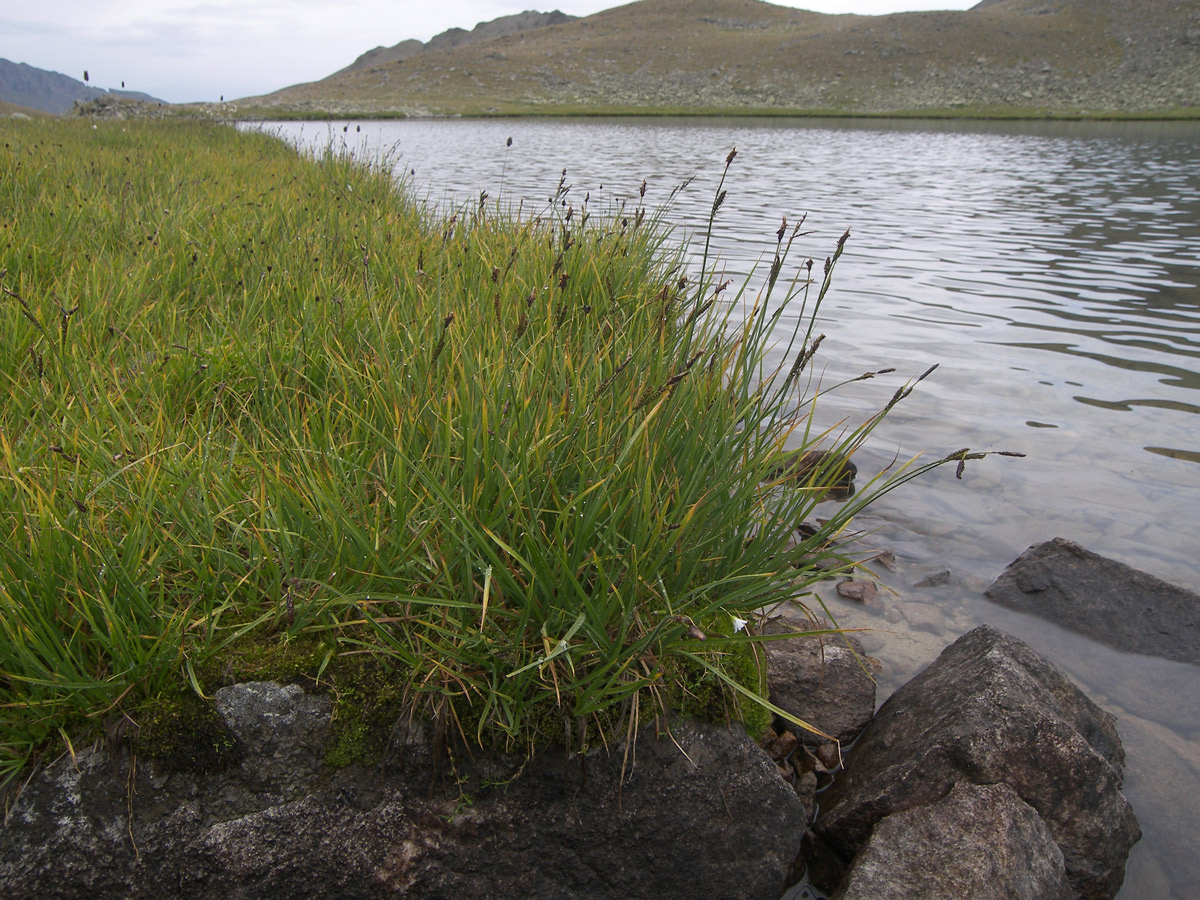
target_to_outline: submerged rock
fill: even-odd
[[[1144,572],[1095,554],[1068,540],[1058,538],[1030,547],[1015,560],[984,593],[990,600],[1007,607],[1035,615],[1120,650],[1159,656],[1175,661],[1200,664],[1200,595],[1170,584]]]
[[[854,480],[858,473],[857,465],[846,455],[831,450],[820,449],[816,450],[794,450],[784,454],[781,464],[768,475],[770,481],[787,481],[803,487],[811,482],[826,488],[831,499],[844,500],[854,495]]]

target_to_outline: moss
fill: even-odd
[[[408,712],[403,682],[389,668],[373,658],[358,656],[342,658],[330,680],[335,703],[330,738],[327,746],[325,762],[334,767],[377,764],[386,753],[396,722]]]
[[[325,762],[334,767],[376,764],[384,756],[396,722],[405,712],[402,682],[385,663],[374,657],[357,655],[337,655],[335,646],[313,637],[281,635],[260,636],[242,642],[230,653],[205,661],[199,678],[206,691],[212,687],[252,681],[272,681],[284,684],[300,684],[306,691],[329,693],[334,703],[330,738],[327,745]]]
[[[223,686],[254,681],[300,684],[307,692],[328,692],[334,700],[333,718],[325,762],[334,767],[377,764],[386,751],[396,722],[405,714],[403,684],[388,667],[376,659],[363,656],[335,656],[327,644],[315,638],[259,637],[241,643],[219,657],[210,658],[197,666],[197,681],[207,696]],[[160,693],[146,702],[134,715],[138,724],[136,744],[138,752],[162,762],[168,770],[209,773],[222,770],[240,761],[244,752],[211,701],[185,686],[178,690]]]
[[[731,719],[741,722],[748,734],[756,738],[770,726],[774,715],[761,704],[733,689],[723,680],[697,662],[684,658],[674,664],[678,668],[669,674],[668,683],[677,682],[680,686],[670,697],[671,706],[682,715],[713,722]],[[709,660],[731,679],[759,696],[765,697],[767,692],[767,677],[761,649],[748,642],[722,645],[718,658]],[[732,625],[723,614],[701,623],[700,630],[712,638],[732,636]]]
[[[273,681],[284,684],[300,684],[307,691],[328,692],[335,702],[324,763],[335,768],[376,765],[386,755],[397,721],[410,714],[411,695],[405,689],[406,682],[387,664],[369,655],[335,655],[328,644],[316,638],[277,636],[248,639],[218,658],[210,658],[197,667],[197,681],[207,695],[223,686],[251,681]],[[155,696],[138,711],[137,750],[175,771],[212,773],[236,764],[244,753],[213,704],[187,687]],[[742,722],[748,733],[756,737],[768,727],[773,716],[764,707],[730,688],[723,680],[693,660],[678,659],[670,663],[667,682],[679,684],[667,701],[678,714],[715,722],[734,720]],[[767,678],[751,644],[723,645],[713,661],[729,677],[758,694],[765,695]],[[546,707],[533,730],[546,744],[563,739],[562,709]],[[477,730],[479,706],[456,707],[455,711],[469,738]],[[715,638],[732,634],[726,615],[703,622],[705,632]],[[611,711],[604,711],[605,727],[612,727]]]
[[[198,668],[198,677],[206,692],[233,684],[254,681],[273,681],[283,684],[300,684],[307,690],[318,687],[319,677],[326,675],[322,670],[335,662],[334,647],[312,636],[266,635],[259,634],[241,641],[229,652],[207,658]]]
[[[240,761],[245,752],[210,700],[203,699],[190,689],[184,688],[177,691],[157,695],[146,703],[139,712],[136,748],[138,752],[162,762],[168,770],[209,774],[226,769]]]

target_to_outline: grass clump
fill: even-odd
[[[183,692],[205,697],[227,680],[268,675],[328,685],[344,698],[342,760],[358,759],[366,720],[423,714],[480,743],[524,750],[565,735],[579,745],[611,736],[693,688],[680,675],[700,670],[733,695],[761,695],[761,669],[745,655],[754,628],[723,627],[802,590],[831,540],[869,496],[837,508],[817,534],[795,543],[792,531],[826,494],[819,474],[786,491],[769,476],[785,446],[815,444],[802,375],[816,340],[797,333],[785,371],[762,373],[763,352],[787,303],[809,301],[805,280],[771,303],[788,241],[780,228],[777,262],[758,302],[730,303],[701,273],[688,281],[657,217],[640,208],[600,218],[562,184],[540,217],[505,217],[484,201],[442,218],[412,203],[386,170],[331,155],[307,161],[269,137],[200,123],[55,122],[0,126],[0,397],[0,780],[10,778],[47,747],[97,738],[114,719],[153,731]],[[871,429],[868,422],[837,446],[847,456]]]

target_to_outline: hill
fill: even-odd
[[[578,18],[556,11],[546,13],[527,11],[478,24],[469,32],[461,28],[452,28],[433,37],[426,43],[413,39],[408,39],[390,47],[379,46],[361,55],[349,66],[334,75],[338,75],[383,65],[408,58],[423,51],[442,50],[523,32],[551,25],[564,24]]]
[[[44,111],[12,103],[4,100],[0,100],[0,118],[6,117],[17,118],[25,117],[28,118],[35,118],[46,117],[50,115]]]
[[[365,61],[317,82],[295,86],[239,103],[261,115],[406,115],[572,113],[961,114],[1009,115],[1196,114],[1200,109],[1200,4],[1163,0],[985,0],[968,11],[906,13],[882,16],[826,15],[750,0],[642,0],[574,21],[418,53],[400,59]]]
[[[98,88],[65,75],[0,58],[0,99],[17,105],[56,114],[63,114],[72,110],[76,102],[85,103],[107,95],[123,99],[162,103],[155,98],[142,92]]]

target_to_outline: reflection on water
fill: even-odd
[[[687,178],[695,178],[674,200],[670,215],[681,237],[702,232],[727,152],[738,147],[714,239],[727,275],[739,277],[770,260],[780,219],[807,218],[790,263],[794,272],[806,255],[822,261],[848,226],[852,233],[823,313],[823,382],[831,384],[868,370],[894,365],[899,373],[830,396],[821,409],[830,422],[874,412],[902,382],[938,361],[940,369],[890,415],[858,462],[863,471],[927,450],[938,455],[966,446],[1024,451],[1026,460],[984,460],[957,482],[949,471],[889,496],[874,507],[864,548],[890,547],[911,573],[949,567],[952,582],[929,600],[945,620],[918,652],[903,655],[930,617],[912,625],[901,613],[875,623],[882,640],[874,652],[900,672],[923,664],[960,632],[985,619],[1006,628],[1058,660],[1120,716],[1130,756],[1129,793],[1148,836],[1136,849],[1123,896],[1185,896],[1200,883],[1200,863],[1170,835],[1194,835],[1200,827],[1200,716],[1189,706],[1182,719],[1169,714],[1157,667],[991,606],[978,594],[1025,546],[1059,535],[1200,592],[1197,511],[1200,507],[1200,151],[1200,125],[1193,123],[983,123],[657,120],[361,122],[362,133],[312,124],[275,126],[299,143],[320,147],[352,137],[351,150],[392,160],[420,197],[448,206],[477,203],[482,190],[530,214],[542,211],[565,168],[571,204],[598,212],[636,206],[643,178],[651,208]],[[1200,694],[1196,668],[1171,668],[1168,690]],[[913,579],[883,572],[882,578],[911,606]],[[1148,773],[1164,759],[1175,781],[1165,793]]]

